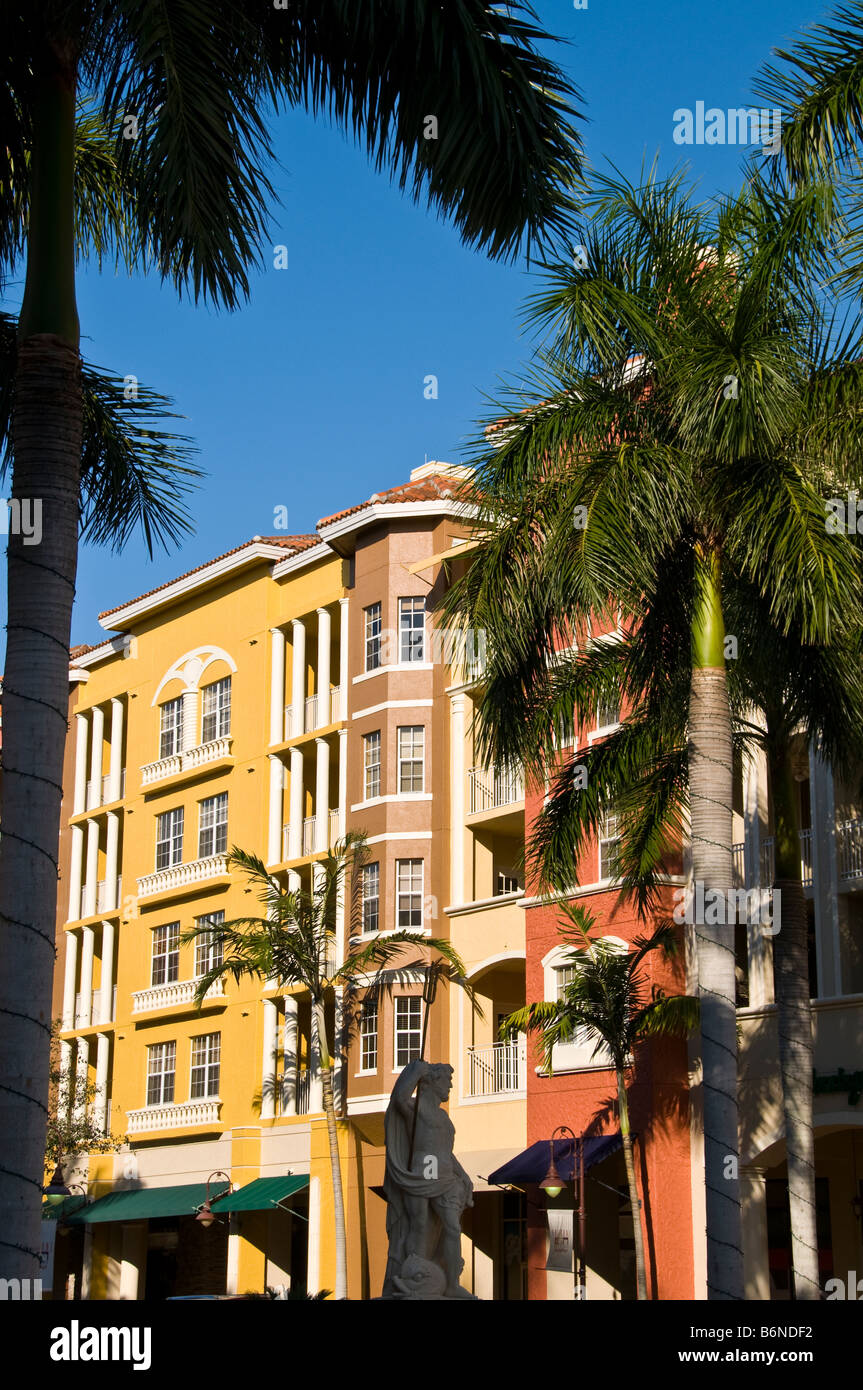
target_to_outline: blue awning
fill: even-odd
[[[488,1182],[502,1186],[512,1184],[521,1186],[541,1183],[548,1172],[551,1154],[550,1140],[540,1140],[488,1175]],[[620,1133],[610,1135],[584,1138],[584,1160],[585,1172],[623,1147]],[[554,1140],[554,1160],[558,1173],[566,1182],[573,1179],[575,1143],[572,1139],[560,1138]]]

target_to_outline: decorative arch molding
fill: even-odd
[[[177,679],[183,682],[185,691],[195,691],[199,689],[202,677],[210,665],[218,661],[225,662],[233,675],[237,671],[237,666],[232,657],[222,648],[211,645],[203,645],[189,651],[175,661],[159,683],[151,703],[155,707],[164,688],[171,680]]]
[[[740,1154],[739,1165],[741,1169],[750,1166],[763,1167],[773,1167],[785,1159],[785,1133],[783,1124],[758,1141],[758,1146],[752,1148],[746,1155]],[[846,1111],[813,1112],[813,1128],[816,1139],[823,1134],[835,1133],[848,1129],[863,1129],[863,1114],[857,1114],[850,1108]]]
[[[506,951],[486,958],[467,971],[467,978],[473,981],[486,973],[497,965],[511,961],[515,962],[526,961],[525,951]]]

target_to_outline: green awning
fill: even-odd
[[[217,1213],[243,1211],[264,1211],[276,1206],[286,1198],[308,1186],[309,1182],[309,1175],[290,1175],[281,1177],[259,1178],[213,1203],[213,1210]]]
[[[185,1185],[129,1190],[111,1193],[99,1199],[84,1209],[67,1217],[69,1225],[105,1222],[129,1221],[172,1216],[193,1216],[204,1203],[207,1195],[206,1182]],[[211,1188],[211,1199],[226,1187],[222,1179],[221,1185],[214,1183]]]

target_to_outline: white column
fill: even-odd
[[[330,723],[330,694],[331,664],[330,660],[331,644],[331,617],[327,608],[318,608],[317,675],[316,687],[318,696],[317,703],[318,727],[323,727]]]
[[[282,843],[283,838],[282,829],[284,777],[284,766],[278,755],[269,754],[270,772],[269,789],[268,864],[280,863],[285,856]]]
[[[284,1032],[283,1036],[284,1070],[282,1089],[282,1115],[295,1115],[297,1111],[298,1039],[298,1006],[296,998],[291,995],[284,995]]]
[[[239,1249],[240,1245],[239,1224],[239,1213],[233,1212],[228,1215],[228,1246],[226,1280],[226,1294],[235,1295],[239,1292]]]
[[[316,785],[314,813],[316,817],[315,828],[315,851],[325,851],[328,847],[329,803],[329,745],[326,739],[316,738]]]
[[[343,838],[346,833],[347,790],[347,764],[348,732],[346,727],[338,730],[338,829],[339,837]]]
[[[122,1226],[122,1250],[119,1297],[123,1301],[133,1301],[138,1299],[140,1270],[139,1265],[142,1255],[142,1228],[135,1223]]]
[[[303,810],[304,810],[303,787],[303,754],[301,748],[291,748],[290,770],[289,859],[299,858],[302,852]]]
[[[306,673],[305,658],[305,625],[300,619],[292,619],[292,667],[291,671],[292,693],[292,718],[291,737],[296,737],[305,732],[305,677]]]
[[[321,1213],[320,1178],[311,1176],[309,1186],[307,1273],[307,1286],[309,1294],[319,1292],[320,1278]]]
[[[767,770],[765,756],[760,750],[744,758],[743,779],[744,852],[745,888],[750,889],[768,886],[761,883],[760,869],[762,837],[768,827],[763,815],[767,805]],[[749,1005],[755,1008],[773,1003],[772,945],[770,939],[765,933],[760,920],[746,923],[749,988]],[[753,709],[747,716],[755,723],[763,727],[763,715]]]
[[[94,1227],[92,1223],[87,1223],[84,1228],[84,1235],[80,1297],[83,1301],[89,1299],[92,1274],[93,1235]]]
[[[309,1067],[309,1114],[321,1113],[323,1107],[323,1098],[320,1068],[320,1061],[321,1055],[315,1018],[315,1012],[313,1007],[311,1014]]]
[[[744,1295],[747,1300],[770,1301],[770,1292],[766,1190],[766,1169],[753,1166],[741,1166],[739,1173],[744,1267]]]
[[[80,1036],[77,1040],[77,1056],[75,1093],[73,1105],[75,1122],[80,1123],[83,1119],[86,1106],[86,1086],[88,1077],[89,1059],[89,1040]]]
[[[98,1132],[104,1133],[106,1129],[107,1109],[107,1089],[110,1049],[110,1040],[108,1035],[99,1033],[97,1037],[96,1086],[96,1094],[94,1106],[94,1121]]]
[[[340,612],[340,660],[339,683],[341,691],[341,716],[343,720],[347,718],[349,681],[349,658],[348,635],[349,597],[343,597],[339,600]]]
[[[198,724],[199,694],[197,688],[187,688],[182,692],[183,714],[182,752],[198,746],[200,740]]]
[[[123,725],[124,713],[122,700],[112,697],[111,704],[111,724],[108,801],[114,801],[119,800],[122,794],[122,762],[123,740]]]
[[[86,715],[76,714],[76,753],[73,804],[73,815],[83,812],[86,808],[87,756],[88,728],[88,720]]]
[[[119,905],[117,901],[118,858],[119,846],[119,815],[115,812],[108,812],[106,818],[107,822],[106,841],[106,864],[105,901],[102,910],[108,912],[114,911]]]
[[[346,1068],[348,1044],[348,1020],[344,1004],[344,986],[337,986],[335,990],[335,1023],[333,1069],[334,1104],[337,1114],[344,1114],[346,1103]]]
[[[92,1019],[92,989],[95,933],[92,928],[86,927],[82,929],[82,947],[80,989],[81,1003],[80,1018],[75,1026],[85,1028],[90,1027]]]
[[[75,1004],[78,944],[77,937],[73,931],[65,932],[65,946],[66,952],[65,965],[63,1013],[63,1026],[65,1030],[75,1029]]]
[[[94,915],[96,911],[99,835],[99,825],[97,819],[88,821],[87,828],[87,841],[86,874],[83,910],[82,915],[86,917]]]
[[[83,826],[77,825],[71,828],[70,873],[69,886],[69,897],[68,920],[72,921],[77,920],[82,916],[81,896],[84,842],[84,831]]]
[[[73,1047],[71,1042],[63,1040],[60,1044],[60,1076],[58,1090],[58,1120],[61,1125],[67,1121],[71,1089],[73,1058]]]
[[[271,745],[282,742],[285,738],[284,717],[285,695],[285,651],[286,645],[284,631],[274,627],[271,631],[271,675],[270,698],[270,734],[269,741]]]
[[[451,864],[451,881],[450,892],[452,905],[459,905],[465,901],[464,845],[465,831],[465,696],[462,692],[451,695],[450,726],[450,778],[451,844],[450,848]]]
[[[277,1027],[277,1007],[273,1000],[263,1000],[263,1047],[261,1081],[261,1107],[260,1114],[262,1119],[273,1119],[275,1114],[275,1058]]]
[[[92,737],[90,763],[90,779],[92,790],[87,799],[87,809],[98,807],[102,801],[101,788],[103,757],[104,719],[103,710],[99,707],[94,707],[92,714]]]
[[[810,749],[810,803],[812,811],[812,856],[818,995],[824,997],[840,995],[842,991],[840,938],[838,904],[838,857],[840,846],[836,828],[835,797],[832,772],[816,749]]]
[[[115,934],[113,922],[105,920],[102,924],[102,947],[100,1001],[99,1017],[94,1020],[97,1024],[104,1025],[113,1021],[114,958],[114,938]]]

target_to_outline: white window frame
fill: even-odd
[[[189,1100],[219,1099],[221,1059],[221,1036],[220,1031],[203,1035],[195,1035],[191,1037],[190,1070],[190,1085]],[[203,1090],[196,1094],[195,1088],[196,1073],[202,1073]],[[203,1045],[203,1059],[196,1062],[195,1057],[201,1055],[201,1049],[199,1045]]]
[[[376,934],[380,928],[380,860],[362,866],[361,873],[361,888],[362,932],[367,935]],[[375,926],[367,926],[366,906],[375,903],[374,912],[376,922]],[[374,885],[374,893],[368,892],[367,890],[372,881]]]
[[[381,796],[382,784],[382,735],[380,729],[363,735],[363,799],[367,801],[376,799]],[[370,761],[370,753],[377,752],[377,761]],[[376,771],[376,776],[369,776]]]
[[[182,750],[183,736],[184,709],[182,696],[164,703],[160,707],[160,728],[159,757],[160,761],[179,754]]]
[[[597,863],[598,883],[612,883],[616,881],[617,875],[603,871],[613,866],[609,863],[603,863],[609,857],[607,851],[604,852],[604,847],[619,844],[621,839],[617,813],[612,811],[604,815],[597,841],[597,850],[598,858]],[[610,822],[614,822],[614,833],[609,833]]]
[[[422,1041],[423,1007],[422,997],[418,995],[402,995],[394,997],[393,1018],[393,1072],[401,1072],[413,1057],[408,1057],[404,1062],[399,1062],[399,1037],[416,1035],[417,1039],[415,1056],[419,1056]],[[409,1004],[407,1011],[409,1026],[400,1028],[399,1023],[400,1006]],[[413,1019],[414,1014],[418,1014],[418,1020],[414,1026]]]
[[[424,930],[424,876],[425,860],[418,857],[396,859],[395,867],[395,929],[420,932]],[[401,901],[403,897],[410,901],[418,897],[420,919],[419,924],[402,923],[400,919],[402,910]],[[408,886],[405,890],[401,885],[402,870],[408,870]],[[419,892],[414,886],[414,875],[418,868],[419,874]],[[417,909],[410,905],[403,910],[412,915]]]
[[[158,814],[156,818],[156,842],[155,861],[156,873],[183,863],[184,815],[184,807],[180,806]],[[168,846],[165,862],[160,864],[160,846]]]
[[[145,1108],[159,1107],[175,1103],[176,1087],[176,1040],[169,1040],[147,1046],[146,1093]],[[151,1098],[150,1081],[157,1077],[159,1078],[158,1097]],[[158,1062],[158,1070],[153,1070],[151,1063]],[[170,1077],[169,1088],[166,1080]],[[170,1095],[165,1094],[170,1088]]]
[[[425,793],[425,725],[397,726],[398,773],[398,791],[400,795],[419,795]],[[410,769],[407,779],[411,785],[404,786],[405,769]],[[412,785],[417,777],[416,769],[418,764],[419,770],[419,786]],[[407,752],[403,747],[403,742],[408,743]],[[417,735],[419,735],[418,744],[419,753],[417,757]]]
[[[231,676],[229,675],[202,688],[202,710],[201,743],[206,744],[230,736],[231,728]],[[207,720],[214,720],[213,731],[207,736]]]
[[[595,1042],[585,1031],[578,1029],[571,1042],[555,1044],[552,1056],[553,1073],[589,1070],[589,1071],[613,1069],[613,1060],[604,1048],[593,1057]],[[561,972],[570,968],[578,969],[577,963],[572,961],[572,947],[556,946],[542,960],[544,986],[543,991],[545,1001],[556,1004],[561,998]],[[626,942],[614,936],[604,936],[596,939],[595,943],[605,948],[628,952],[630,948]]]
[[[199,813],[198,860],[205,859],[225,853],[227,849],[228,797],[227,790],[202,800],[198,803]],[[209,837],[209,848],[205,836]],[[221,811],[223,816],[219,818]]]
[[[151,987],[156,987],[177,982],[179,978],[179,947],[180,921],[158,925],[152,932],[151,949]],[[157,962],[161,962],[162,979],[156,979]]]
[[[194,978],[199,979],[217,964],[221,964],[223,955],[222,943],[213,941],[210,935],[196,937],[195,946],[195,974]],[[224,909],[215,911],[198,916],[195,920],[198,928],[223,925],[225,916]]]
[[[380,1065],[379,1044],[379,1017],[377,1001],[364,1003],[360,1014],[359,1035],[359,1075],[367,1075],[376,1074]],[[369,1059],[373,1053],[373,1061]]]
[[[376,602],[364,608],[364,672],[371,672],[379,670],[383,666],[382,653],[383,632],[382,625],[382,602]]]
[[[421,596],[399,597],[398,604],[398,618],[399,642],[398,665],[424,664],[426,644],[425,623],[426,616],[425,598]],[[419,611],[422,616],[422,625],[417,625],[412,620]],[[419,641],[414,637],[419,632]]]

